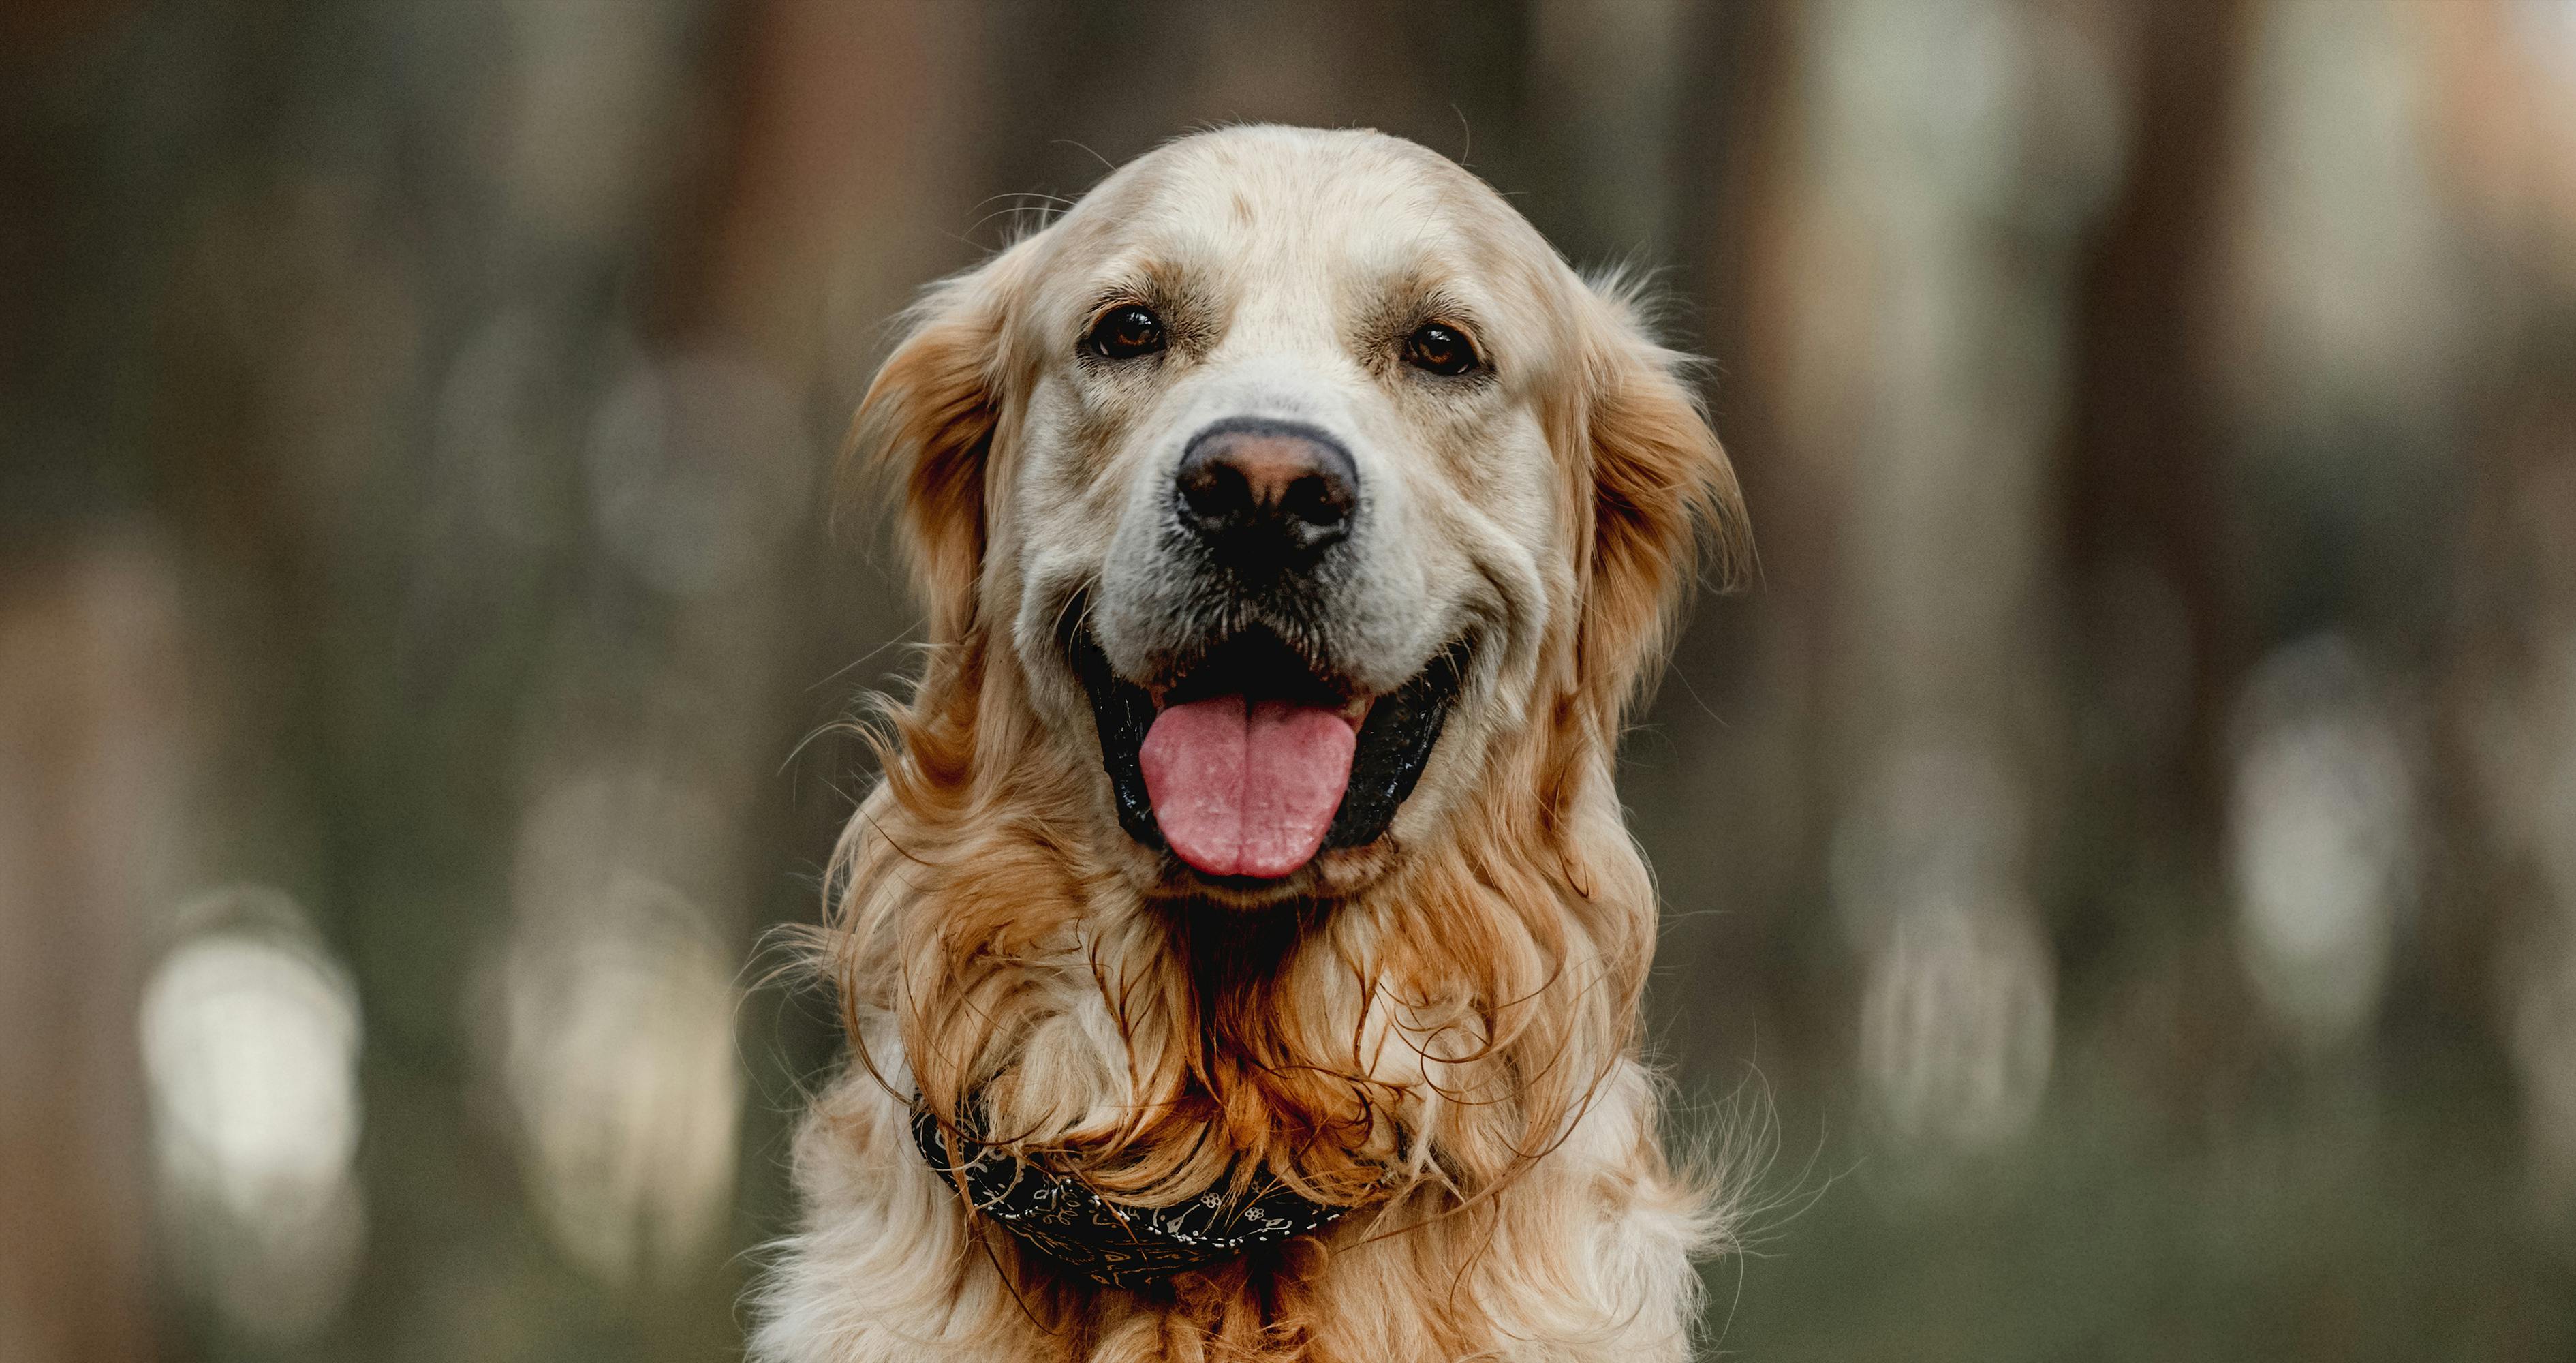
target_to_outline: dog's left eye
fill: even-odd
[[[1434,323],[1424,325],[1412,333],[1404,342],[1402,354],[1406,363],[1430,373],[1446,377],[1464,376],[1480,368],[1482,361],[1473,344],[1460,331],[1445,325]]]
[[[1142,307],[1130,305],[1111,309],[1096,321],[1085,342],[1100,357],[1113,360],[1137,358],[1165,349],[1166,341],[1163,325],[1154,313]]]

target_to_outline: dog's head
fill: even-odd
[[[1495,191],[1442,157],[1379,133],[1244,127],[1189,137],[1127,165],[1042,230],[929,294],[865,399],[854,440],[900,481],[906,530],[936,649],[924,705],[951,713],[959,761],[1018,766],[1020,815],[1054,820],[1066,855],[1148,897],[1242,908],[1361,895],[1455,831],[1472,806],[1502,802],[1534,836],[1602,761],[1692,567],[1701,526],[1732,547],[1741,518],[1733,477],[1691,394],[1618,291],[1588,286]]]

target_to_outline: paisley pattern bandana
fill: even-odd
[[[1149,1208],[1110,1203],[1073,1177],[1045,1169],[960,1131],[957,1146],[962,1163],[951,1164],[948,1143],[935,1117],[917,1102],[910,1120],[915,1143],[928,1165],[953,1185],[973,1209],[1000,1222],[1030,1245],[1103,1286],[1131,1290],[1320,1228],[1348,1210],[1313,1202],[1272,1181],[1235,1198],[1215,1188],[1179,1205]]]

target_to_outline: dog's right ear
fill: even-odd
[[[865,469],[874,485],[898,491],[902,536],[917,594],[927,612],[930,642],[947,644],[962,637],[974,622],[977,588],[988,537],[986,479],[994,433],[1002,415],[1002,376],[1007,287],[1026,252],[1014,248],[977,268],[934,284],[905,316],[905,337],[880,368],[858,406],[844,460]]]

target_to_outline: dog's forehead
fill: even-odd
[[[1372,132],[1251,127],[1185,138],[1138,159],[1099,186],[1063,221],[1068,261],[1106,281],[1137,274],[1175,274],[1240,288],[1262,284],[1439,282],[1482,290],[1536,289],[1545,283],[1529,262],[1554,258],[1532,228],[1489,186],[1449,161],[1408,141]]]

